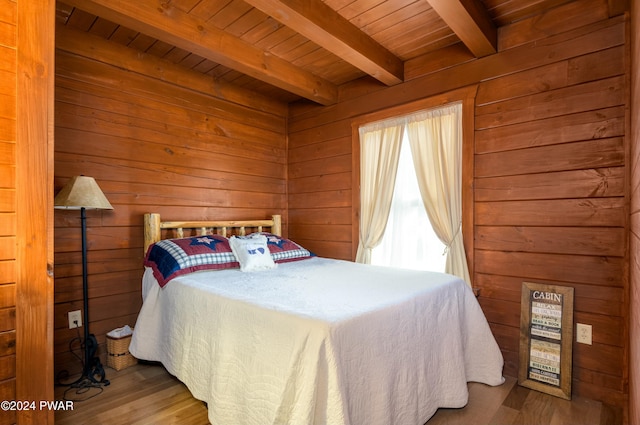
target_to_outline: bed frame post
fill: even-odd
[[[271,228],[271,233],[276,234],[274,235],[282,236],[282,234],[281,215],[273,215],[272,217],[273,223],[272,230]]]
[[[144,233],[145,237],[144,244],[144,255],[146,255],[149,246],[155,242],[161,240],[160,214],[154,213],[145,213],[144,216]]]

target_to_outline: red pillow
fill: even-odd
[[[148,250],[145,258],[144,265],[153,269],[153,273],[161,287],[175,277],[200,270],[216,270],[234,268],[239,268],[239,264],[231,249],[227,238],[219,235],[208,235],[204,236],[162,240],[151,245]]]

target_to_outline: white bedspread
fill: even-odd
[[[461,280],[451,275],[368,266],[344,261],[314,258],[309,260],[277,265],[276,269],[252,273],[229,270],[195,273],[175,279],[161,289],[147,270],[143,284],[144,302],[136,324],[130,350],[136,358],[162,362],[168,371],[185,383],[195,397],[208,403],[210,423],[217,425],[285,424],[298,425],[422,425],[441,407],[462,407],[468,402],[467,381],[474,381],[494,385],[502,384],[503,358],[478,303],[469,287]]]

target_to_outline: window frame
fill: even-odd
[[[465,252],[470,278],[473,284],[474,276],[474,201],[473,184],[474,180],[475,100],[478,84],[430,97],[359,116],[352,120],[352,260],[355,260],[359,239],[360,195],[360,143],[358,130],[360,126],[373,122],[410,114],[421,110],[434,108],[458,101],[462,102],[462,118],[463,136],[462,161],[463,165],[462,174],[462,228]]]

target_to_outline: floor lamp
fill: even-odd
[[[84,338],[84,362],[82,375],[73,385],[79,385],[100,383],[109,384],[104,378],[104,371],[98,358],[94,357],[97,346],[95,336],[89,333],[88,285],[87,256],[86,229],[86,217],[85,210],[90,209],[99,209],[112,210],[113,208],[99,187],[94,178],[85,176],[74,176],[56,196],[54,202],[54,208],[62,209],[81,210],[82,245],[83,302]],[[100,379],[96,379],[96,375],[100,375]]]

